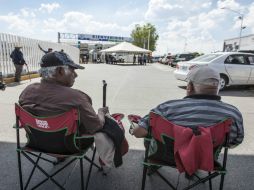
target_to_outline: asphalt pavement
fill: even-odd
[[[91,96],[95,110],[102,106],[102,80],[106,80],[108,85],[107,92],[107,103],[111,113],[124,113],[125,117],[123,122],[127,132],[129,125],[127,118],[127,114],[137,114],[143,116],[148,113],[150,109],[167,100],[183,98],[186,92],[185,87],[186,83],[175,79],[173,75],[173,68],[156,63],[143,66],[129,64],[119,65],[93,64],[84,65],[87,69],[78,71],[78,77],[73,87],[82,90]],[[223,101],[235,105],[243,114],[245,130],[245,138],[243,143],[239,146],[229,151],[228,164],[228,172],[225,179],[225,190],[249,190],[253,189],[254,169],[254,129],[253,125],[254,111],[254,89],[243,87],[232,87],[220,93]],[[12,127],[15,121],[14,107],[14,103],[18,101],[19,95],[26,86],[41,79],[35,79],[23,81],[19,84],[9,84],[5,91],[0,91],[0,119],[1,123],[0,132],[0,190],[12,190],[19,189],[17,162],[15,147],[16,138],[15,131]],[[98,190],[137,190],[141,188],[142,168],[142,161],[144,154],[143,139],[137,139],[127,133],[126,134],[130,147],[130,150],[124,158],[124,163],[121,167],[111,170],[106,177],[94,168],[92,174],[89,189]],[[57,177],[65,186],[68,189],[80,189],[79,183],[80,181],[79,175],[78,162],[73,164],[67,170]],[[147,178],[147,190],[157,189],[155,190],[169,189],[162,180],[155,175]],[[175,169],[164,168],[161,173],[169,174],[169,179],[176,185],[179,174]],[[178,178],[180,179],[179,188],[184,187],[188,183],[183,174]],[[50,182],[38,189],[59,189]],[[26,178],[29,170],[28,163],[23,159],[23,168]],[[36,172],[35,178],[32,179],[32,183],[36,183],[43,176],[40,172]],[[209,189],[208,184],[201,184],[197,189]],[[54,170],[54,166],[48,166],[44,163],[42,165],[48,170]],[[215,189],[218,189],[218,180],[215,180],[214,185]],[[87,174],[88,165],[84,164],[85,174]],[[21,142],[27,142],[23,133]]]

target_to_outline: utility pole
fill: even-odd
[[[148,48],[146,49],[151,50],[149,49],[150,47],[150,29],[152,28],[149,28],[148,35]]]
[[[241,44],[242,30],[246,28],[246,26],[243,27],[243,23],[244,15],[238,11],[225,7],[220,8],[223,9],[225,9],[238,14],[240,16],[237,18],[241,20],[240,28],[239,41],[238,50],[240,50]]]

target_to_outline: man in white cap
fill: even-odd
[[[233,123],[231,127],[229,142],[231,147],[234,147],[238,145],[243,141],[244,135],[243,120],[242,115],[238,109],[232,105],[222,102],[221,98],[218,94],[220,82],[220,76],[218,72],[208,66],[196,66],[189,72],[188,77],[187,92],[187,96],[182,99],[176,100],[170,100],[159,105],[150,111],[157,113],[177,125],[183,126],[191,128],[197,126],[211,126],[220,122],[226,118],[233,118]],[[141,119],[136,127],[130,130],[130,133],[139,138],[145,137],[148,133],[147,131],[149,126],[149,116],[147,115]]]
[[[22,46],[18,44],[15,44],[15,48],[12,52],[10,56],[14,64],[15,68],[15,82],[20,82],[21,74],[23,69],[23,65],[26,64],[26,63],[23,57],[23,54],[20,49],[22,48]]]

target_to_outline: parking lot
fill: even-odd
[[[150,109],[167,100],[183,98],[185,95],[185,87],[186,83],[175,79],[173,72],[174,68],[165,65],[154,63],[146,66],[132,65],[121,65],[89,64],[85,65],[86,69],[79,71],[74,88],[80,89],[91,96],[95,110],[102,106],[102,80],[106,80],[108,84],[107,93],[107,103],[111,113],[124,113],[126,117],[129,114],[137,114],[143,116],[148,113]],[[221,94],[222,100],[235,106],[242,112],[244,120],[245,134],[244,142],[236,148],[229,151],[228,166],[228,173],[225,180],[225,190],[238,190],[242,189],[249,190],[253,189],[254,169],[254,129],[253,125],[254,111],[254,87],[231,87],[219,93]],[[0,104],[1,110],[0,118],[1,122],[0,133],[0,169],[1,173],[0,184],[0,189],[7,190],[19,189],[17,164],[15,148],[15,130],[11,128],[15,121],[14,108],[14,103],[18,101],[18,97],[22,90],[29,84],[41,80],[38,78],[31,81],[22,81],[20,85],[11,84],[7,86],[6,91],[0,91]],[[112,170],[107,176],[103,176],[98,172],[94,170],[91,179],[90,189],[123,190],[135,189],[140,189],[142,174],[142,167],[141,163],[144,153],[144,149],[142,139],[137,139],[127,133],[126,134],[130,147],[130,151],[124,158],[124,163],[122,167]],[[70,178],[70,182],[66,182],[66,187],[70,189],[79,189],[79,181],[78,170],[75,163],[73,166],[58,178],[64,181]],[[168,187],[157,177],[155,176],[147,179],[147,189],[165,189]],[[169,173],[173,180],[177,181],[178,173],[174,170],[170,170]],[[50,183],[40,189],[58,189]],[[181,176],[180,183],[180,187],[187,183],[183,176]],[[208,184],[202,184],[198,189],[208,189]],[[124,125],[128,130],[129,124],[125,116]],[[41,176],[38,172],[35,182]],[[23,169],[25,169],[28,163],[25,163]],[[26,141],[23,135],[22,142]]]

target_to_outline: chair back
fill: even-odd
[[[190,128],[177,125],[159,115],[155,113],[151,112],[150,115],[150,126],[149,133],[157,143],[156,148],[150,148],[153,149],[153,154],[150,154],[150,158],[154,159],[159,158],[163,162],[168,162],[169,165],[174,165],[174,160],[176,163],[176,165],[179,171],[183,171],[183,168],[189,168],[185,165],[192,165],[189,167],[192,173],[194,168],[207,169],[208,172],[214,168],[213,162],[218,158],[215,158],[215,152],[217,155],[219,149],[223,146],[228,147],[228,137],[232,121],[231,119],[227,119],[215,125],[207,127],[198,126],[194,128]],[[201,161],[199,164],[197,160]],[[158,154],[162,154],[159,157]],[[201,157],[205,156],[205,158]]]
[[[79,113],[77,109],[72,109],[64,113],[55,116],[47,117],[42,117],[33,115],[25,110],[17,104],[15,104],[16,121],[16,125],[17,129],[25,128],[26,134],[28,141],[26,146],[41,151],[49,153],[64,154],[70,154],[79,151],[79,147],[76,144],[75,138],[78,134],[79,117]]]

